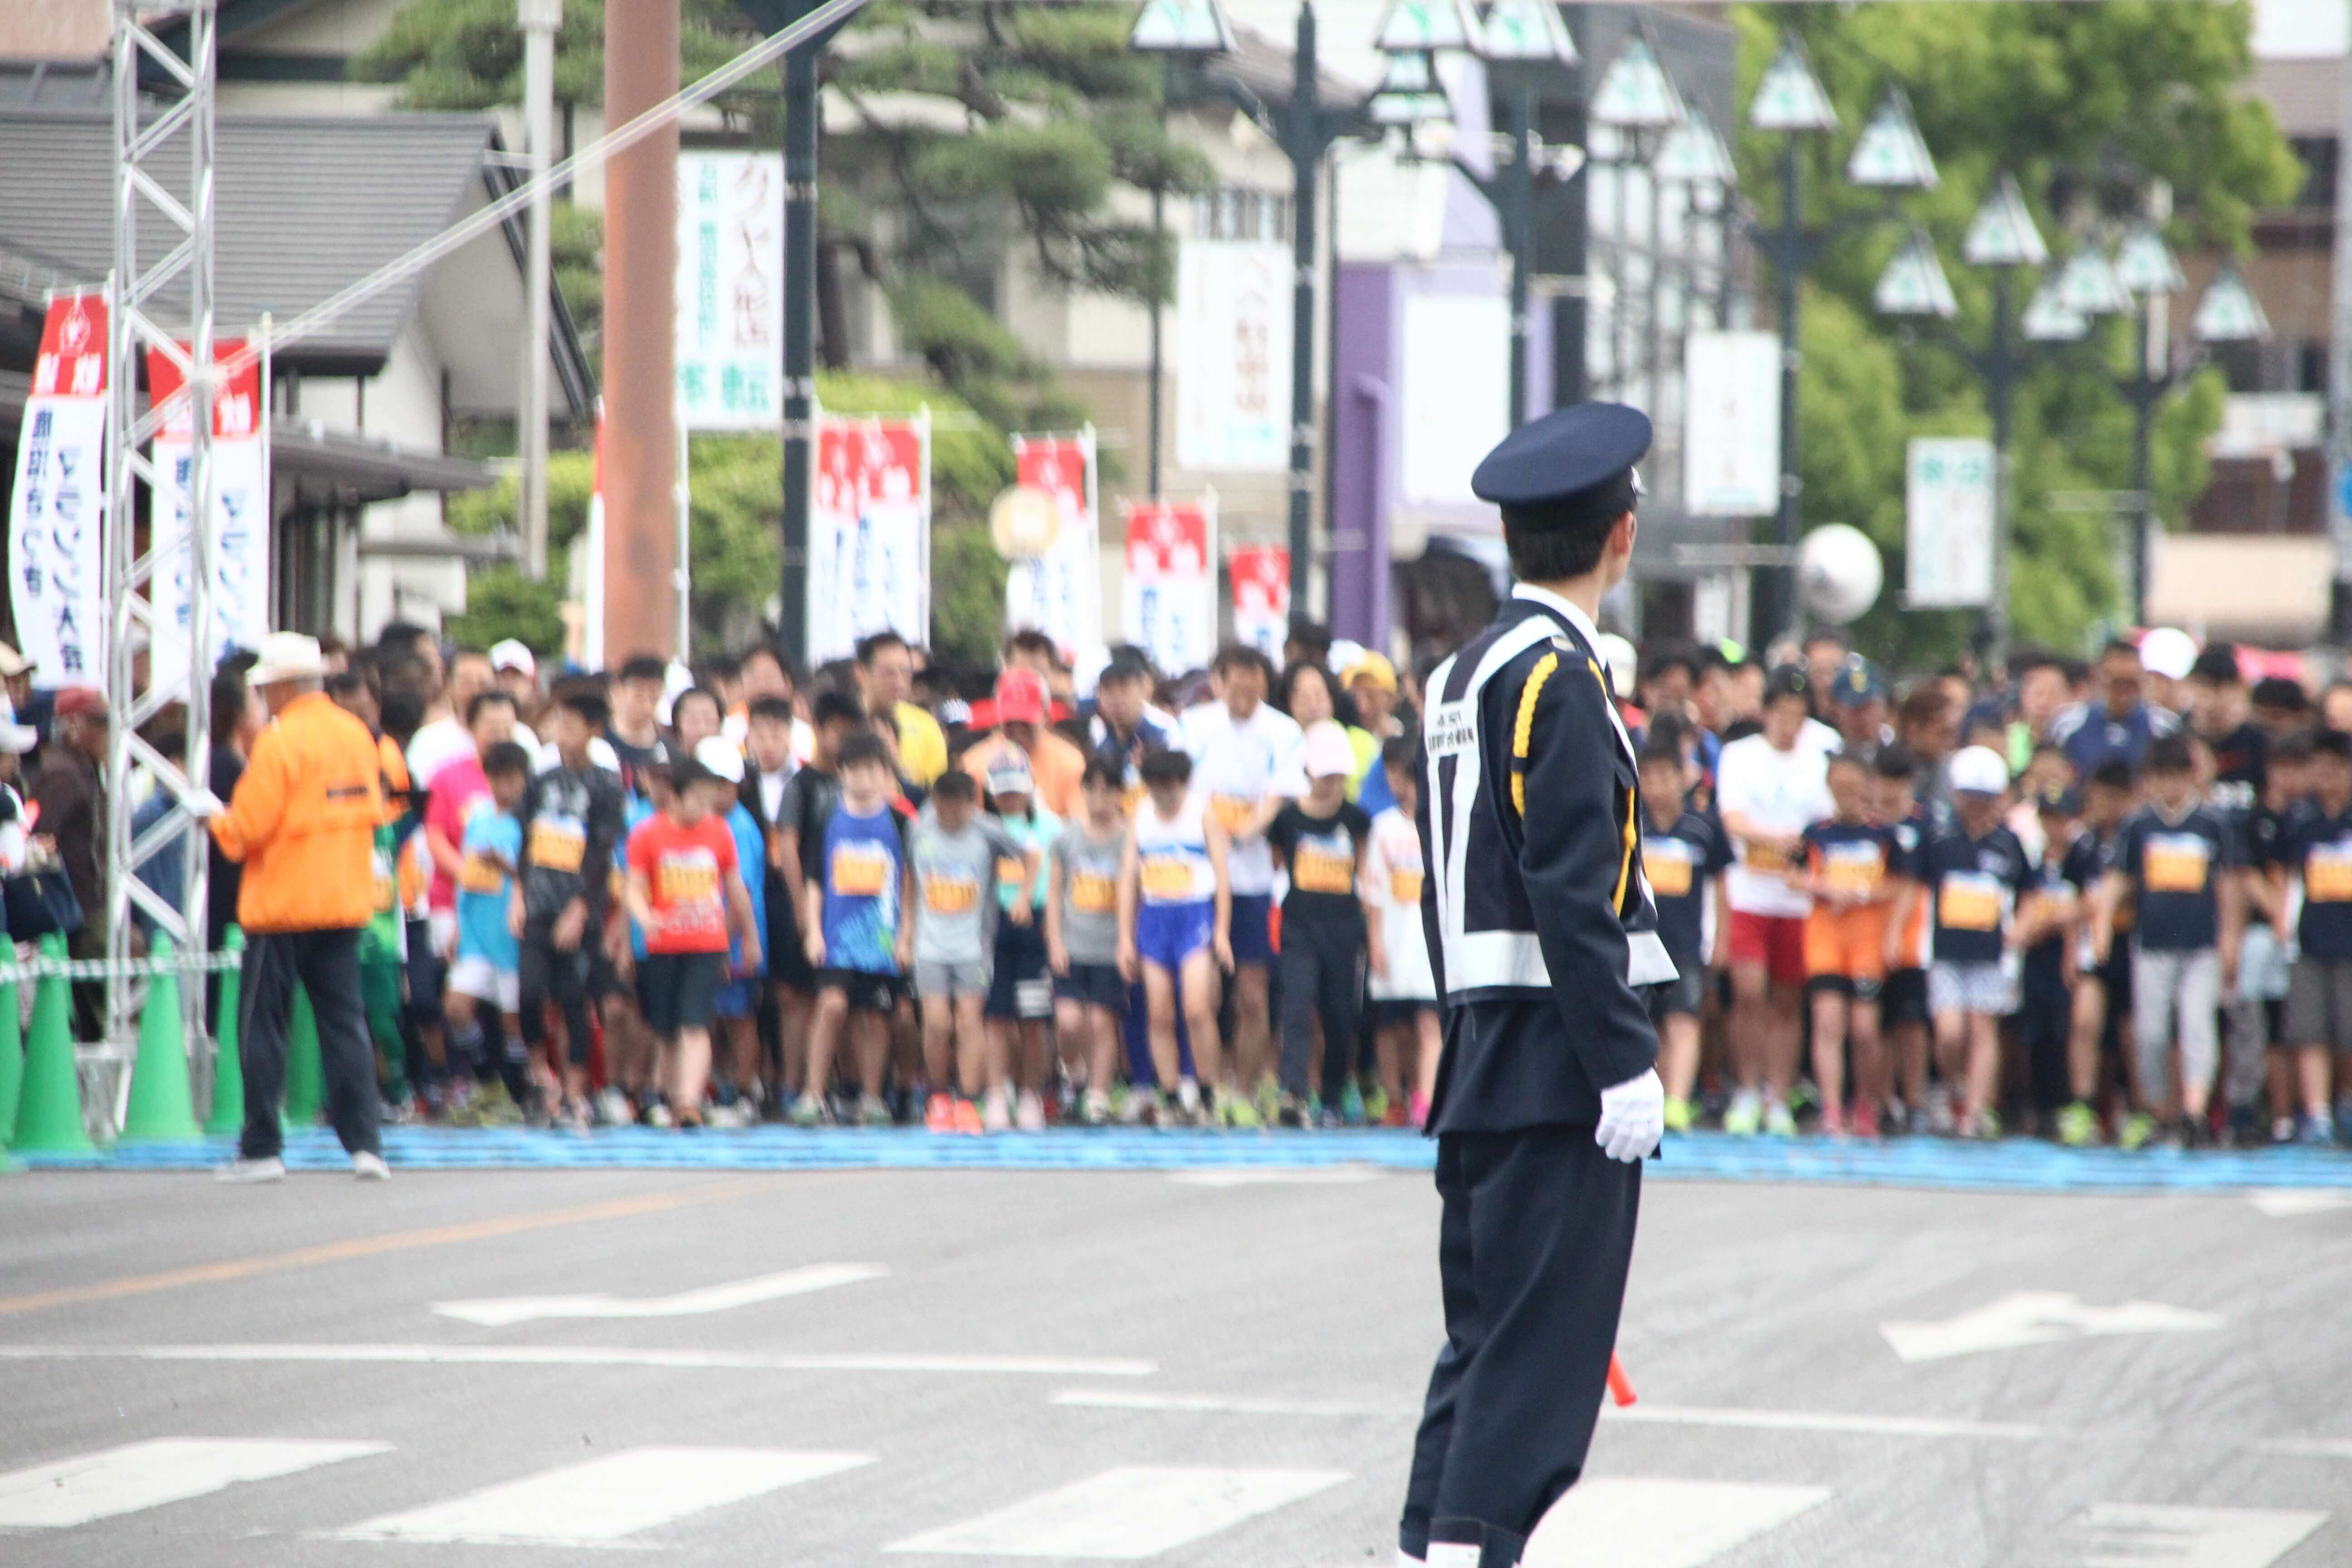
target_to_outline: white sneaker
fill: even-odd
[[[215,1167],[215,1180],[222,1183],[247,1184],[281,1181],[287,1173],[282,1158],[273,1156],[255,1159],[239,1158]]]
[[[610,1126],[625,1126],[634,1122],[635,1117],[627,1097],[616,1087],[608,1086],[599,1093],[596,1099],[597,1115],[604,1124]]]
[[[364,1182],[379,1182],[390,1180],[391,1173],[385,1162],[380,1154],[372,1152],[362,1151],[353,1154],[351,1161],[352,1173],[356,1179]]]
[[[1202,1102],[1201,1089],[1197,1081],[1190,1077],[1180,1079],[1177,1100],[1180,1107],[1188,1121],[1197,1120]]]
[[[982,1126],[984,1132],[993,1134],[1008,1131],[1013,1124],[1005,1093],[1001,1089],[986,1097],[982,1112]]]
[[[1020,1095],[1015,1113],[1015,1123],[1019,1131],[1027,1133],[1042,1132],[1045,1129],[1045,1121],[1043,1101],[1034,1090],[1024,1090]]]

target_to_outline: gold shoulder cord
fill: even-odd
[[[1513,742],[1512,799],[1516,812],[1524,819],[1526,789],[1525,768],[1529,755],[1535,710],[1543,687],[1558,668],[1559,661],[1557,652],[1547,652],[1533,668],[1523,689],[1517,712]]]

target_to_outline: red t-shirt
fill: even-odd
[[[442,832],[453,847],[463,847],[467,820],[476,801],[490,796],[490,786],[478,757],[472,754],[447,763],[435,773],[424,816],[425,824]],[[454,910],[456,888],[454,879],[435,865],[428,885],[427,902],[430,910]]]
[[[728,952],[727,891],[729,880],[740,873],[733,835],[724,818],[713,815],[688,827],[662,814],[656,814],[640,824],[628,837],[627,858],[631,871],[646,876],[654,919],[646,934],[648,953]]]

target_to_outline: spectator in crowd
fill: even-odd
[[[2177,714],[2147,700],[2147,679],[2137,646],[2117,638],[2102,651],[2094,677],[2095,699],[2068,707],[2053,723],[2049,739],[2065,750],[2079,776],[2088,777],[2108,760],[2120,760],[2136,770],[2142,764],[2151,741],[2179,729]]]
[[[1106,760],[1117,767],[1129,803],[1140,795],[1139,764],[1148,752],[1180,748],[1181,740],[1175,728],[1155,717],[1149,709],[1154,677],[1150,662],[1139,648],[1124,647],[1113,651],[1097,679],[1094,711],[1088,722],[1088,757]]]
[[[104,958],[108,931],[104,874],[108,826],[106,784],[101,769],[109,751],[113,713],[103,692],[90,686],[67,687],[57,694],[50,740],[29,787],[36,832],[52,841],[61,868],[82,911],[82,922],[68,939],[68,954],[77,959]],[[105,1026],[103,983],[79,982],[73,993],[77,1035],[85,1041],[100,1039]]]
[[[1031,774],[1038,801],[1055,817],[1074,818],[1082,808],[1079,792],[1087,755],[1066,738],[1047,728],[1050,700],[1043,679],[1024,666],[1004,669],[995,687],[996,734],[967,749],[959,764],[985,786],[990,771],[1009,756],[1020,758]]]
[[[439,701],[429,706],[426,721],[410,742],[406,763],[415,789],[430,792],[442,768],[452,763],[478,758],[478,746],[468,718],[475,697],[494,688],[493,671],[487,655],[478,649],[459,648],[449,658],[445,689]],[[513,706],[510,697],[507,702],[510,713]]]
[[[372,844],[383,813],[378,750],[366,726],[323,694],[323,661],[314,638],[275,632],[264,639],[250,679],[270,709],[274,721],[257,739],[230,803],[210,797],[198,803],[225,854],[244,866],[237,918],[248,939],[241,975],[239,1037],[246,1113],[237,1158],[220,1172],[226,1181],[270,1181],[283,1178],[280,1109],[294,985],[302,984],[317,1020],[328,1109],[356,1176],[377,1181],[388,1175],[380,1150],[378,1089],[363,1006],[358,957],[359,933],[373,913]]]
[[[1353,700],[1360,723],[1349,733],[1360,761],[1350,785],[1350,795],[1370,816],[1376,816],[1395,803],[1381,760],[1386,742],[1404,733],[1396,713],[1401,695],[1398,676],[1391,661],[1378,652],[1368,651],[1339,676],[1341,689]]]
[[[624,786],[641,799],[647,794],[646,775],[649,770],[667,768],[672,757],[662,735],[659,712],[667,678],[667,665],[656,656],[639,654],[622,663],[610,688],[611,716],[604,738],[614,754]]]
[[[909,700],[915,660],[908,643],[895,632],[882,630],[861,640],[856,647],[856,680],[867,712],[892,717],[898,732],[898,768],[911,783],[927,789],[949,766],[948,744],[936,719]]]
[[[1853,651],[1851,639],[1843,631],[1824,626],[1808,633],[1801,642],[1801,664],[1810,683],[1814,718],[1825,723],[1834,723],[1834,699],[1837,677]]]

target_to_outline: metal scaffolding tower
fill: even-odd
[[[134,909],[184,952],[204,949],[208,834],[189,805],[206,789],[210,744],[208,635],[215,570],[211,515],[215,335],[214,262],[215,0],[188,0],[185,55],[164,43],[152,27],[166,18],[133,0],[115,0],[113,43],[113,251],[109,321],[108,522],[105,542],[108,630],[107,687],[113,710],[107,784],[106,909],[89,914],[101,921],[111,971],[107,981],[107,1048],[127,1059],[135,1041],[142,985],[121,967],[131,957]],[[179,366],[190,412],[185,474],[159,472],[145,448],[173,408],[139,409],[140,371],[151,352]],[[185,717],[183,754],[169,757],[139,734],[151,720],[176,706]],[[138,879],[139,871],[162,856],[181,858],[182,895],[175,908]],[[154,586],[179,577],[187,625],[163,624],[153,607]],[[186,1040],[202,1039],[204,985],[181,985]],[[142,73],[162,79],[169,102],[143,112],[140,89]],[[133,838],[132,824],[141,805],[158,798],[170,804]],[[164,240],[142,250],[141,220],[152,214]],[[143,551],[137,502],[142,483],[151,498]]]

